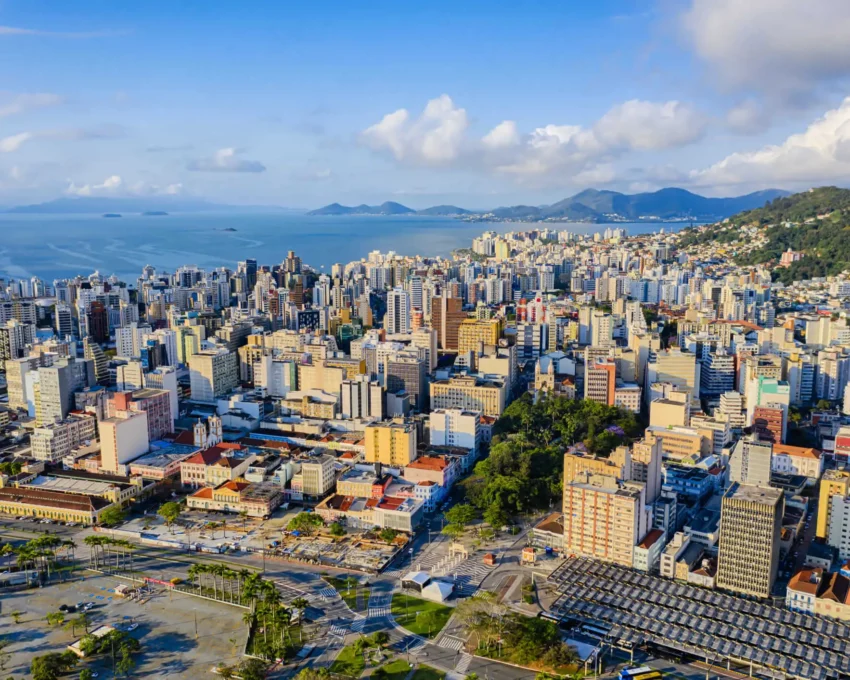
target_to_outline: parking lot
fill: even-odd
[[[135,624],[131,634],[142,643],[134,675],[147,674],[158,678],[204,677],[217,662],[235,663],[240,654],[248,633],[241,619],[244,610],[156,587],[144,603],[125,599],[114,593],[113,588],[128,581],[111,577],[90,575],[82,580],[33,590],[4,594],[0,603],[0,637],[9,639],[11,658],[6,672],[16,677],[27,674],[32,657],[54,651],[64,651],[69,644],[83,635],[78,629],[75,636],[63,626],[48,626],[46,619],[47,613],[59,611],[60,606],[89,602],[95,603],[89,612],[90,628],[105,624],[126,630]],[[78,664],[77,671],[85,667],[98,671],[100,678],[112,678],[110,658],[98,658]],[[12,614],[16,611],[21,613],[17,625]],[[69,614],[65,621],[70,621],[77,614]]]

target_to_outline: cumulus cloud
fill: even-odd
[[[183,184],[177,183],[161,186],[142,181],[138,181],[128,185],[120,175],[111,175],[99,183],[88,183],[79,185],[70,180],[64,192],[66,195],[80,197],[103,196],[135,196],[178,195],[183,192]]]
[[[241,151],[232,147],[218,150],[213,156],[200,158],[190,161],[187,166],[188,171],[216,172],[259,173],[266,171],[266,167],[260,161],[243,159],[238,157]]]
[[[447,94],[428,102],[421,115],[414,117],[404,108],[383,117],[381,121],[363,131],[360,139],[372,149],[389,152],[397,161],[416,165],[455,166],[511,174],[518,177],[541,176],[550,173],[566,174],[591,173],[600,165],[629,152],[667,149],[692,143],[704,134],[706,118],[689,105],[678,101],[654,102],[631,100],[613,107],[591,126],[548,124],[523,135],[514,121],[502,121],[479,139],[468,133],[469,124],[466,110],[456,106]]]
[[[367,128],[362,134],[362,140],[374,149],[389,149],[398,161],[412,161],[427,164],[439,165],[452,161],[459,156],[468,124],[467,114],[464,109],[455,107],[451,98],[444,94],[429,101],[421,115],[413,120],[407,109],[400,109],[383,117],[381,121]]]
[[[779,144],[766,146],[756,151],[732,154],[708,168],[691,172],[690,179],[694,184],[718,187],[728,185],[745,185],[757,187],[810,184],[832,181],[845,181],[850,174],[850,96],[835,109],[829,111],[809,125],[804,132],[792,135]]]
[[[685,34],[698,57],[704,61],[721,83],[729,87],[766,93],[772,98],[801,103],[805,96],[824,84],[845,80],[850,73],[850,3],[845,0],[691,0],[691,5],[681,18]]]
[[[0,93],[0,118],[24,113],[36,109],[59,105],[64,101],[62,97],[58,95],[49,93],[22,93],[18,94],[6,93]]]

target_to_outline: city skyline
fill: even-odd
[[[132,9],[93,2],[64,7],[49,3],[6,3],[0,11],[0,60],[13,65],[0,90],[0,205],[8,206],[66,196],[178,195],[229,202],[310,208],[334,201],[355,204],[396,200],[417,207],[448,202],[475,209],[515,203],[545,204],[590,186],[633,192],[677,185],[710,196],[729,196],[763,188],[804,189],[816,184],[841,183],[849,168],[844,153],[850,104],[845,99],[850,56],[843,39],[850,17],[848,5],[830,0],[809,3],[682,0],[651,2],[612,0],[570,8],[535,1],[512,7],[429,5],[427,9],[402,9],[378,3],[354,10],[339,3],[291,7],[210,5],[207,12],[155,3]]]

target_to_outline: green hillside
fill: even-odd
[[[850,267],[850,190],[833,187],[820,187],[809,191],[775,199],[763,207],[739,213],[730,218],[728,223],[714,225],[705,231],[689,230],[679,242],[682,247],[711,243],[733,243],[739,240],[741,227],[754,225],[764,227],[767,244],[737,257],[737,264],[748,265],[778,262],[783,252],[789,249],[804,253],[802,259],[785,268],[775,268],[773,278],[785,283],[838,274]]]

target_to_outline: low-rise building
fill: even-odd
[[[194,509],[219,511],[233,513],[240,513],[244,512],[250,517],[268,517],[283,502],[283,494],[279,485],[268,483],[253,484],[243,480],[238,479],[225,482],[215,488],[205,487],[200,489],[187,497],[187,507]]]
[[[808,478],[812,485],[822,476],[824,468],[824,461],[820,451],[810,447],[802,447],[783,444],[774,444],[772,453],[771,466],[772,471],[784,474],[801,475]]]
[[[665,545],[664,538],[664,532],[659,529],[652,529],[647,534],[634,548],[633,565],[634,569],[648,573],[654,573],[658,568],[662,551]]]

